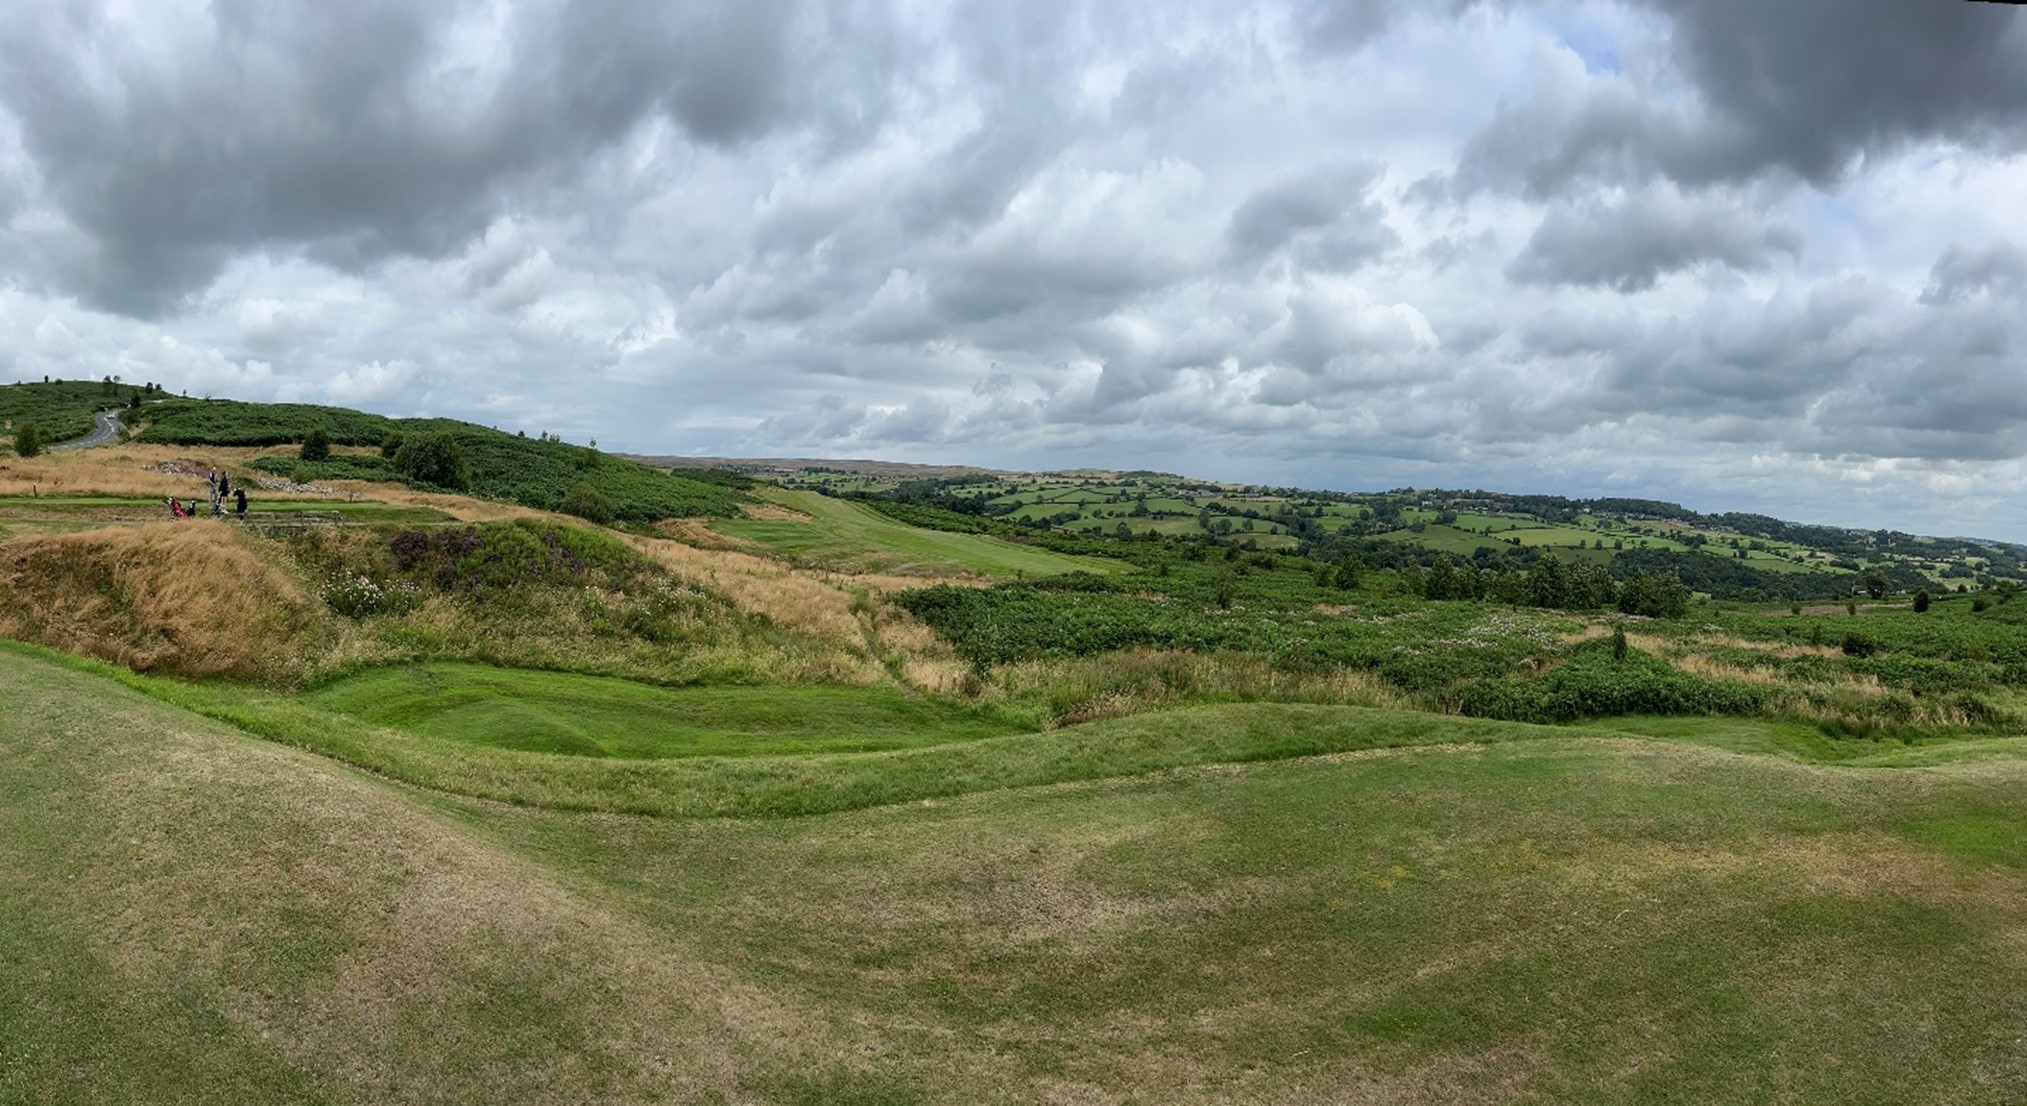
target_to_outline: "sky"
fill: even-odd
[[[197,394],[454,417],[646,454],[885,458],[1026,468],[1148,468],[1244,482],[1360,490],[1409,486],[1650,497],[1815,522],[2027,540],[2027,17],[2018,8],[1953,0],[1442,0],[983,2],[555,0],[31,0],[0,12],[0,379],[119,377]]]

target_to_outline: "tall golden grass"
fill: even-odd
[[[329,619],[321,605],[305,595],[299,583],[252,547],[255,540],[224,524],[192,521],[24,540],[0,546],[0,633],[135,668],[184,675],[268,679],[295,668]]]

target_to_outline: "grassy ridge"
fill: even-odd
[[[586,483],[604,495],[620,520],[642,522],[675,517],[733,515],[744,494],[723,484],[692,479],[571,444],[523,437],[468,423],[443,419],[399,419],[341,408],[296,404],[266,404],[208,400],[168,402],[152,409],[141,440],[168,444],[262,446],[300,442],[312,429],[323,428],[335,445],[380,445],[392,434],[443,432],[455,438],[470,468],[473,495],[554,511],[574,486]],[[374,457],[338,457],[304,466],[304,475],[314,479],[401,479],[391,466]],[[264,471],[292,476],[299,466],[293,459],[280,458],[255,464]]]
[[[2027,780],[2017,759],[1914,774],[1829,769],[1666,744],[1538,731],[1534,739],[1198,768],[805,818],[714,821],[589,817],[406,792],[238,735],[65,666],[9,652],[0,661],[0,995],[0,1102],[457,1100],[547,1102],[1020,1103],[1049,1100],[1694,1103],[1759,1101],[1773,1085],[1787,1104],[2002,1104],[2027,1078],[2018,905],[2027,890]]]
[[[528,806],[679,817],[762,817],[803,816],[1024,787],[1131,776],[1193,765],[1254,762],[1389,748],[1544,740],[1568,735],[1560,728],[1392,710],[1279,703],[1214,704],[1117,718],[1040,733],[983,738],[987,720],[952,727],[962,713],[946,714],[932,745],[881,752],[750,756],[770,739],[754,736],[756,716],[781,701],[720,707],[744,714],[745,737],[721,731],[717,751],[742,755],[691,755],[668,759],[624,759],[500,748],[479,743],[486,735],[525,734],[546,725],[554,738],[588,743],[562,751],[578,752],[604,742],[653,744],[651,723],[638,731],[624,719],[658,696],[668,709],[680,710],[680,694],[654,689],[617,689],[605,703],[547,700],[548,719],[533,718],[506,705],[478,710],[478,732],[432,731],[435,723],[455,726],[461,697],[433,706],[415,689],[387,692],[376,706],[374,690],[400,684],[401,676],[374,675],[361,685],[338,685],[329,698],[289,696],[219,685],[150,678],[91,662],[62,657],[62,662],[108,677],[157,699],[269,738],[441,791]],[[1841,747],[1892,764],[1875,743],[1855,742]],[[542,678],[510,673],[496,678],[524,689]],[[1696,741],[1696,724],[1686,721],[1670,738]],[[57,658],[32,647],[0,644],[7,652]],[[1782,754],[1800,757],[1807,746],[1789,741]],[[784,742],[812,741],[791,727]]]
[[[466,665],[430,665],[378,670],[341,681],[308,696],[317,707],[429,738],[503,749],[597,757],[652,759],[685,756],[735,756],[884,751],[1006,735],[1019,727],[981,711],[884,688],[764,686],[661,688],[615,679]]]

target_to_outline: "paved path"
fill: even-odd
[[[85,437],[49,446],[50,450],[63,450],[89,448],[108,444],[116,440],[123,427],[119,417],[118,408],[95,413],[94,417],[95,423],[94,430]]]

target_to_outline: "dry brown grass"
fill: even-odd
[[[806,512],[768,501],[740,504],[740,510],[745,517],[756,520],[777,521],[810,521],[813,517]]]
[[[128,666],[194,676],[271,677],[295,665],[311,640],[324,635],[329,618],[290,575],[259,554],[250,538],[225,524],[186,521],[25,540],[0,547],[0,633]]]

